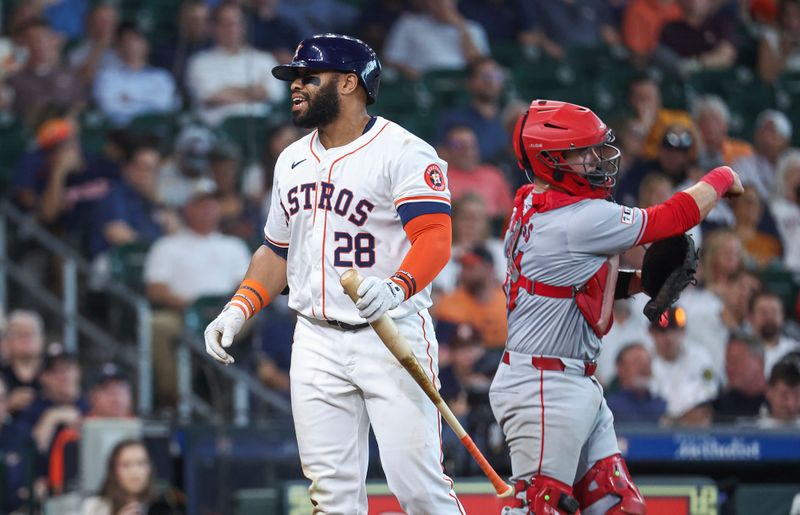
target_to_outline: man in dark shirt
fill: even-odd
[[[203,0],[187,0],[182,3],[180,10],[180,31],[178,37],[163,46],[159,47],[151,56],[151,62],[155,66],[169,70],[173,75],[181,91],[183,98],[188,98],[184,83],[185,74],[188,61],[196,52],[210,48],[213,44],[210,33],[209,22],[210,18],[209,7]]]
[[[666,404],[665,400],[652,394],[649,388],[649,382],[652,376],[650,352],[640,343],[632,343],[620,350],[616,360],[617,377],[619,382],[619,389],[607,396],[607,403],[613,414],[615,422],[624,423],[658,423],[666,410]]]
[[[29,407],[34,400],[40,388],[39,377],[42,366],[44,347],[44,328],[41,316],[37,312],[22,310],[16,310],[9,313],[7,334],[4,342],[7,350],[7,357],[6,364],[0,370],[0,377],[5,381],[6,391],[6,409],[10,414],[15,416]]]
[[[437,141],[441,142],[449,130],[456,125],[465,125],[471,128],[476,134],[480,148],[480,155],[489,162],[503,150],[509,137],[504,125],[502,113],[500,107],[500,98],[504,90],[506,78],[503,71],[495,60],[489,57],[480,57],[469,63],[467,70],[467,86],[470,96],[470,105],[454,109],[444,114],[437,129]]]
[[[250,42],[256,48],[273,53],[274,57],[280,62],[290,61],[294,52],[295,43],[301,39],[300,33],[297,26],[290,20],[280,15],[278,11],[279,4],[278,0],[253,0],[251,10],[247,16],[247,30]]]
[[[29,472],[34,454],[32,442],[29,432],[24,427],[14,423],[8,411],[8,389],[4,379],[0,374],[0,458],[3,464],[3,476],[0,482],[0,513],[10,513],[22,507],[26,498],[30,497],[28,486],[30,482]]]
[[[61,62],[61,40],[45,21],[37,18],[28,22],[20,31],[28,57],[25,67],[7,81],[14,93],[13,105],[17,115],[21,117],[28,126],[33,126],[37,117],[46,105],[53,104],[76,106],[87,100],[89,90],[75,72],[63,66]]]
[[[727,68],[733,65],[737,54],[735,45],[734,22],[726,13],[719,11],[718,4],[712,0],[679,0],[684,12],[684,19],[667,23],[662,29],[660,40],[661,47],[657,52],[657,58],[664,60],[661,64],[667,64],[677,56],[677,66],[680,71],[689,72],[704,68]],[[675,55],[671,58],[664,54],[664,48]]]
[[[733,335],[729,340],[726,348],[725,367],[727,378],[727,384],[725,389],[713,403],[715,414],[715,422],[733,422],[738,419],[758,416],[761,405],[765,402],[765,393],[767,384],[764,372],[764,349],[762,345],[745,335]]]

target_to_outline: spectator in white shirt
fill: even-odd
[[[765,291],[754,294],[750,304],[748,320],[756,337],[760,339],[764,346],[764,372],[768,377],[774,365],[778,362],[787,354],[796,350],[800,350],[800,342],[793,339],[783,334],[785,320],[783,307],[780,297],[773,293]]]
[[[800,272],[800,149],[791,149],[786,151],[778,164],[776,172],[775,191],[770,205],[770,209],[776,223],[782,242],[784,250],[784,262],[793,272]]]
[[[124,24],[119,31],[117,41],[118,54],[121,60],[121,66],[103,69],[99,72],[94,85],[94,94],[98,105],[114,125],[125,125],[137,116],[142,114],[171,112],[176,106],[176,85],[171,75],[165,70],[153,67],[148,65],[149,47],[147,39],[133,24]]]
[[[418,79],[425,71],[441,69],[465,69],[469,61],[479,56],[489,54],[488,37],[480,24],[466,19],[459,13],[454,0],[428,0],[422,12],[418,13],[407,12],[400,17],[390,31],[384,49],[385,62],[411,79]]]
[[[713,412],[709,404],[717,395],[719,381],[714,369],[711,356],[706,350],[685,339],[686,312],[680,307],[668,309],[661,318],[651,325],[651,333],[655,346],[655,354],[652,365],[653,375],[653,393],[667,400],[667,415],[675,422],[681,425],[706,426],[710,424]]]
[[[200,117],[207,125],[217,126],[227,117],[237,115],[263,116],[269,112],[272,104],[286,97],[286,85],[272,76],[271,69],[279,63],[269,54],[246,46],[244,16],[240,6],[233,3],[224,3],[217,8],[214,27],[215,47],[195,54],[189,62],[187,73],[187,88],[191,92],[195,106]]]
[[[158,239],[150,250],[145,261],[144,276],[147,297],[157,308],[153,315],[153,356],[156,396],[158,405],[174,405],[177,397],[177,384],[175,378],[174,344],[183,327],[183,312],[200,297],[229,295],[241,280],[247,270],[251,255],[249,248],[240,238],[219,234],[221,211],[214,182],[207,179],[197,183],[188,203],[183,210],[186,226],[185,230]]]

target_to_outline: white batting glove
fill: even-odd
[[[228,304],[216,318],[205,329],[204,336],[207,353],[212,356],[215,360],[223,364],[233,364],[235,359],[224,350],[231,346],[234,337],[242,328],[246,320],[244,314],[240,309]]]
[[[359,315],[364,318],[369,322],[373,322],[386,312],[397,307],[401,303],[405,300],[405,295],[402,288],[397,284],[389,279],[380,279],[376,277],[367,277],[362,282],[357,291],[360,298],[355,305],[359,311]]]

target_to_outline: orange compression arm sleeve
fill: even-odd
[[[431,213],[418,216],[405,223],[405,231],[411,243],[411,247],[402,262],[400,267],[391,279],[402,287],[406,294],[407,299],[430,284],[450,259],[452,242],[452,226],[449,214],[437,213]]]

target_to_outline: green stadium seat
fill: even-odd
[[[129,122],[128,128],[134,132],[142,134],[152,134],[158,137],[161,143],[162,151],[168,151],[177,132],[176,113],[154,113],[137,116]]]
[[[422,76],[421,86],[431,97],[429,102],[427,102],[427,107],[446,108],[467,104],[468,100],[468,94],[466,86],[466,73],[461,70],[434,70],[426,73]]]
[[[109,253],[111,274],[113,278],[121,281],[132,289],[139,292],[143,292],[145,288],[144,279],[144,267],[146,258],[150,245],[143,242],[132,243],[112,248]]]
[[[107,133],[110,128],[109,121],[102,112],[95,110],[83,113],[80,118],[81,142],[84,151],[90,155],[95,155],[101,153],[106,142]]]
[[[216,318],[221,310],[230,299],[230,296],[204,296],[195,300],[193,304],[185,311],[184,318],[185,327],[190,330],[198,334],[202,334],[207,325]]]
[[[225,119],[217,131],[221,137],[237,144],[242,152],[245,161],[258,160],[262,151],[265,140],[272,122],[264,116],[235,116]]]
[[[796,279],[793,272],[785,268],[781,265],[772,265],[761,271],[758,275],[765,290],[772,292],[780,297],[784,308],[784,312],[787,319],[794,319],[794,309],[796,300],[800,291],[800,285]]]
[[[19,159],[28,146],[29,140],[29,133],[19,121],[14,117],[10,115],[2,115],[0,118],[0,189],[7,185]]]

